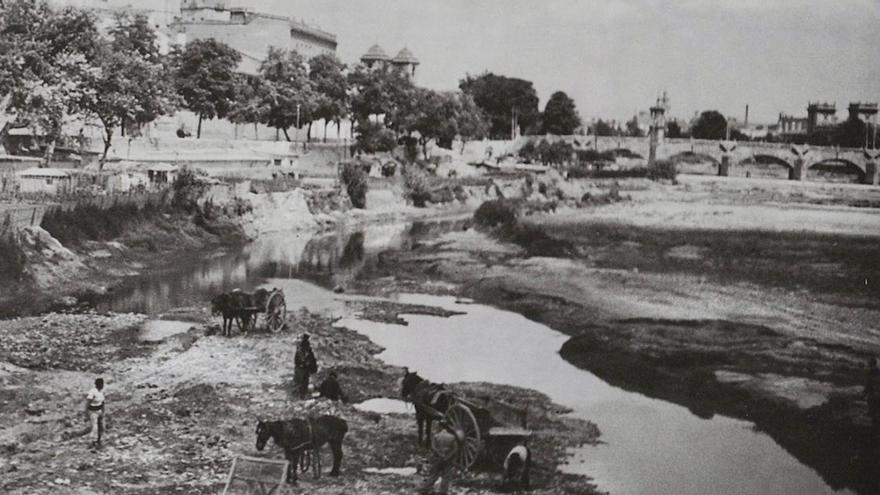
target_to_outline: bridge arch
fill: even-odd
[[[669,156],[665,159],[677,165],[679,173],[701,175],[717,175],[719,165],[720,161],[710,154],[692,151],[682,151]]]
[[[784,159],[772,154],[765,154],[757,153],[742,160],[737,164],[736,171],[736,175],[760,178],[768,178],[787,179],[791,177],[791,172],[793,169],[793,164]]]
[[[864,182],[866,172],[857,164],[849,160],[841,158],[828,158],[809,165],[807,172],[808,179],[815,179],[832,182],[853,182],[860,183]]]

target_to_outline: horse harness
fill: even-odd
[[[301,472],[306,472],[312,466],[316,478],[320,478],[321,467],[320,460],[319,449],[315,441],[313,421],[313,417],[307,417],[306,422],[308,426],[308,440],[294,447],[291,451],[303,450],[300,460],[300,467]]]

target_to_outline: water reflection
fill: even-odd
[[[235,289],[252,290],[269,279],[302,279],[311,281],[325,287],[344,286],[366,271],[380,262],[380,254],[387,249],[410,249],[414,243],[440,233],[463,228],[465,221],[443,221],[372,225],[361,230],[314,233],[282,233],[266,236],[244,246],[239,250],[205,258],[196,255],[182,260],[171,267],[133,278],[112,294],[95,301],[95,306],[102,311],[133,312],[156,314],[181,306],[206,306],[209,299],[216,293]]]

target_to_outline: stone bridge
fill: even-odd
[[[850,148],[803,146],[780,143],[723,141],[688,139],[663,139],[658,144],[655,157],[674,161],[696,160],[700,159],[710,161],[717,166],[718,175],[727,176],[733,167],[756,163],[773,164],[787,168],[789,180],[803,180],[807,178],[807,172],[812,169],[826,170],[854,176],[860,183],[878,185],[880,150],[867,150]],[[645,159],[649,156],[650,138],[618,137],[592,137],[587,137],[587,145],[601,152],[626,150]]]

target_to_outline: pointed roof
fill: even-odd
[[[386,61],[391,59],[382,48],[377,44],[372,45],[366,53],[361,57],[361,61]]]
[[[393,63],[400,64],[409,64],[418,65],[420,62],[408,48],[404,47],[405,48],[401,49],[392,61]]]

